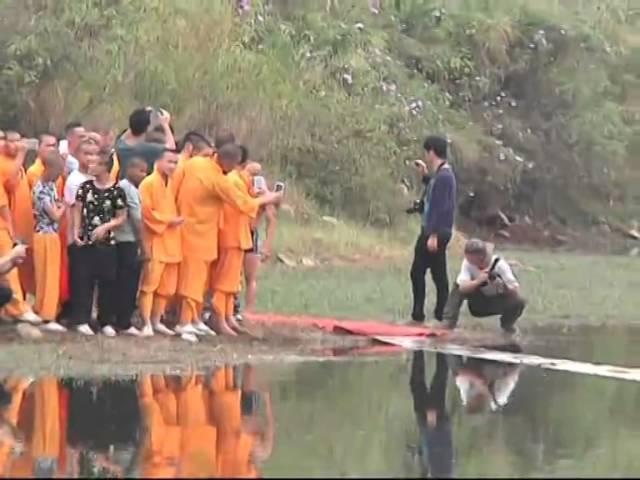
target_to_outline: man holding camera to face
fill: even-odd
[[[449,291],[446,250],[452,236],[456,203],[456,181],[454,173],[447,161],[448,140],[440,136],[428,136],[424,143],[424,161],[418,160],[414,163],[422,175],[426,188],[422,199],[415,202],[413,207],[407,210],[407,213],[421,213],[421,231],[415,246],[410,275],[412,286],[413,299],[412,320],[418,322],[424,322],[426,316],[424,311],[426,290],[425,276],[428,269],[431,275],[436,287],[436,304],[434,310],[434,318],[441,322]]]
[[[484,241],[477,239],[471,239],[466,242],[464,253],[465,257],[455,284],[450,294],[444,313],[444,318],[447,328],[452,329],[456,327],[463,302],[467,300],[471,316],[478,317],[500,316],[500,326],[506,334],[516,334],[515,323],[524,311],[526,304],[520,293],[520,285],[509,264],[503,259],[491,253],[489,247]]]

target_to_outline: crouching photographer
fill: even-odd
[[[464,252],[465,257],[458,277],[449,297],[444,314],[444,320],[448,328],[452,329],[456,327],[463,302],[467,300],[470,313],[475,317],[500,316],[500,325],[504,332],[510,334],[516,334],[515,324],[524,311],[526,304],[520,293],[520,285],[509,264],[503,259],[495,255],[491,255],[488,246],[484,241],[477,239],[471,239],[466,242]]]

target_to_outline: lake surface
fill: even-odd
[[[540,476],[631,477],[640,475],[640,387],[638,383],[522,367],[425,352],[415,352],[370,360],[229,366],[218,366],[203,374],[183,376],[147,375],[127,379],[5,378],[0,429],[0,471],[6,476],[113,476],[149,477],[220,476],[310,477],[399,476],[417,477]],[[640,364],[637,331],[581,329],[580,334],[560,337],[549,330],[522,344],[524,352],[629,366]]]

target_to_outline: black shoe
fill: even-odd
[[[520,333],[517,327],[513,326],[509,326],[507,327],[502,327],[502,329],[504,336],[512,340],[516,340],[516,339],[520,338]]]
[[[426,318],[424,314],[416,314],[415,312],[411,315],[411,319],[415,322],[417,322],[424,323]]]

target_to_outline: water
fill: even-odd
[[[0,436],[0,473],[23,476],[46,476],[56,472],[71,476],[223,476],[227,475],[339,477],[368,476],[567,476],[637,476],[640,472],[640,456],[636,453],[640,438],[640,388],[638,383],[527,368],[419,352],[372,360],[217,367],[207,374],[178,377],[158,375],[119,380],[58,378],[5,378],[4,383],[14,394],[10,405],[5,398]],[[637,366],[639,352],[624,341],[634,337],[623,331],[598,339],[595,334],[576,336],[574,342],[532,342],[524,351]],[[491,393],[462,401],[465,388],[481,392],[492,383]],[[8,453],[16,435],[25,441],[14,445],[14,455]],[[492,399],[502,406],[491,411]]]

